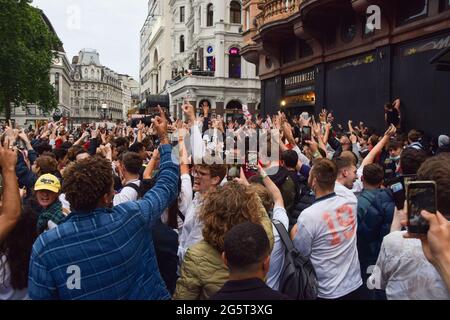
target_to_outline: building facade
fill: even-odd
[[[181,107],[185,98],[198,108],[205,101],[211,106],[212,112],[236,118],[242,117],[242,106],[246,104],[251,112],[257,111],[260,101],[260,82],[257,76],[256,66],[244,60],[241,55],[241,50],[243,46],[242,27],[242,2],[229,0],[170,0],[169,4],[173,22],[171,35],[172,51],[172,79],[167,90],[171,99],[171,113],[176,117],[182,117]]]
[[[259,66],[259,74],[262,81],[262,108],[264,113],[273,114],[282,109],[291,114],[298,114],[304,111],[317,114],[324,106],[333,111],[337,122],[344,124],[348,119],[361,120],[381,131],[384,126],[383,104],[401,97],[405,128],[427,128],[428,133],[437,134],[448,131],[448,120],[450,116],[450,92],[447,88],[450,81],[450,73],[438,71],[430,62],[431,58],[450,45],[450,0],[260,0],[246,0],[243,7],[249,11],[244,33],[246,44],[241,51],[245,59]]]
[[[37,105],[33,104],[29,104],[25,106],[18,106],[12,107],[11,113],[11,117],[16,123],[22,127],[28,127],[31,125],[34,129],[38,124],[40,122],[46,122],[55,119],[59,119],[63,117],[69,119],[71,115],[70,93],[71,89],[71,76],[72,68],[67,57],[62,45],[53,52],[58,56],[53,59],[50,71],[50,83],[53,84],[58,105],[56,109],[49,112],[45,112]],[[47,17],[42,12],[42,18],[50,30],[52,32],[57,36],[56,32]]]
[[[136,104],[139,104],[139,83],[131,77],[127,75],[122,75],[121,73],[120,77],[122,86],[122,93],[123,115],[124,120],[128,118],[128,112],[136,106]]]
[[[84,49],[79,52],[79,55],[74,57],[72,61],[73,70],[72,75],[73,83],[71,92],[72,114],[71,120],[75,126],[85,123],[97,122],[100,120],[107,120],[112,121],[123,120],[123,104],[122,81],[120,75],[106,67],[101,65],[98,52],[93,49]]]
[[[148,14],[145,22],[140,34],[140,94],[142,103],[146,104],[146,98],[150,95],[158,95],[165,91],[167,83],[171,78],[171,71],[170,58],[172,55],[170,37],[172,19],[170,15],[169,4],[169,0],[148,0]]]

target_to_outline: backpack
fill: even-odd
[[[136,199],[142,199],[147,192],[148,191],[154,187],[156,181],[153,179],[149,179],[147,180],[145,179],[140,181],[140,186],[132,182],[124,186],[124,188],[127,187],[129,187],[133,189],[138,193],[138,198]]]
[[[130,187],[134,189],[138,194],[138,196],[137,200],[142,199],[148,191],[152,189],[155,185],[156,183],[156,179],[142,179],[144,180],[140,180],[140,186],[134,183],[130,183],[123,187]],[[177,214],[183,222],[185,221],[185,217],[177,207],[176,210],[177,210]]]
[[[294,246],[284,226],[278,221],[274,219],[273,223],[278,232],[285,247],[284,263],[280,277],[279,287],[278,291],[296,300],[314,300],[317,298],[318,290],[317,277],[313,266],[309,258],[307,258],[301,255]]]
[[[297,222],[298,218],[302,212],[313,204],[315,200],[315,196],[311,192],[310,188],[308,186],[306,178],[302,176],[297,176],[295,181],[297,186],[295,201],[293,209],[288,213],[289,221],[289,229],[290,231]]]

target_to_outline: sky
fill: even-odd
[[[140,31],[146,19],[148,0],[33,0],[32,5],[43,10],[53,26],[63,44],[69,61],[83,48],[91,48],[99,51],[101,64],[119,73],[131,75],[138,83],[139,71]]]

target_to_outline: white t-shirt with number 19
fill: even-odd
[[[362,284],[356,241],[357,219],[357,205],[356,198],[344,197],[334,193],[318,199],[313,205],[302,212],[297,221],[298,230],[293,241],[295,246],[301,254],[310,258],[316,272],[318,283],[318,298],[335,299],[346,295],[358,289]]]

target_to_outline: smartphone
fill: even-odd
[[[408,219],[408,232],[418,234],[427,234],[429,227],[428,223],[421,215],[421,211],[425,210],[431,213],[436,213],[437,209],[437,189],[435,181],[412,181],[407,184],[407,197]]]
[[[396,182],[389,187],[391,190],[393,194],[394,200],[395,205],[398,210],[403,210],[406,198],[406,194],[404,186],[402,182]]]
[[[239,178],[240,176],[240,172],[241,166],[237,165],[234,165],[229,168],[227,176],[227,180],[230,181],[234,180],[234,178]]]
[[[306,143],[306,141],[310,141],[312,140],[311,127],[309,126],[306,126],[302,127],[302,144],[305,145]]]
[[[257,171],[258,169],[258,153],[253,151],[249,151],[248,156],[248,169],[252,171]]]

